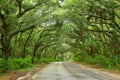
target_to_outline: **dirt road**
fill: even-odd
[[[43,70],[33,77],[33,80],[116,80],[116,79],[108,75],[98,71],[98,72],[93,71],[89,70],[87,70],[87,69],[71,63],[69,62],[54,62],[56,63],[51,63],[50,65],[43,69]]]

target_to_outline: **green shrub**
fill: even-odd
[[[105,67],[108,67],[110,63],[110,59],[106,58],[103,54],[98,54],[100,55],[96,55],[94,59],[94,62],[97,64],[99,64]]]
[[[93,58],[90,56],[86,56],[85,61],[83,62],[90,64],[94,64],[95,62],[94,63],[94,58]]]
[[[120,70],[120,55],[114,55],[116,56],[112,56],[110,59],[110,64],[109,68],[112,68]]]
[[[110,65],[110,59],[105,57],[103,54],[99,54],[93,57],[89,55],[86,53],[80,53],[74,56],[74,61],[85,62],[83,63],[93,64],[102,65],[100,66],[109,67]]]
[[[47,58],[41,58],[40,61],[42,63],[47,63],[51,61]]]
[[[6,61],[5,60],[0,58],[0,73],[3,72],[5,72],[7,68],[6,63]]]
[[[59,60],[56,60],[52,58],[41,58],[41,60],[40,58],[38,62],[41,63],[46,63],[58,61]]]
[[[86,58],[88,55],[85,53],[77,53],[79,54],[75,54],[73,58],[73,60],[79,62],[80,61],[84,62]]]
[[[111,63],[112,65],[116,65],[120,64],[120,55],[115,55],[117,56],[113,56],[111,59]]]
[[[9,67],[10,65],[12,69],[20,69],[32,67],[31,60],[31,58],[29,57],[25,57],[27,58],[22,59],[24,58],[20,58],[16,59],[18,58],[10,59],[9,59],[8,63],[9,61]]]
[[[31,58],[29,57],[25,57],[27,58],[22,59],[24,58],[11,58],[7,61],[5,61],[5,60],[0,58],[0,72],[4,72],[10,70],[20,69],[32,67],[31,60]]]

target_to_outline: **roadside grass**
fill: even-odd
[[[107,57],[106,56],[102,54],[98,54],[94,56],[90,56],[90,55],[83,53],[85,54],[82,53],[80,53],[78,54],[73,57],[73,61],[82,63],[83,64],[87,64],[96,66],[102,68],[107,69],[113,71],[120,72],[120,56],[119,55],[115,56]]]
[[[38,60],[36,58],[35,63],[36,64],[32,64],[31,61],[31,57],[27,57],[23,59],[21,58],[16,59],[18,58],[10,58],[7,62],[6,64],[6,61],[0,58],[0,80],[15,80],[16,78],[17,77],[25,75],[28,71],[33,70],[38,67],[43,66],[45,64],[47,64],[51,62],[58,61],[53,59],[48,59],[42,58]],[[6,65],[7,63],[7,67]]]
[[[11,70],[4,73],[0,73],[0,80],[15,80],[19,77],[23,76],[27,74],[27,72],[31,71],[35,71],[36,67],[37,68],[43,69],[41,68],[48,64],[49,63],[42,63],[40,64],[34,64],[32,67],[28,68],[21,69],[15,70]],[[37,69],[37,71],[38,71],[38,70]]]

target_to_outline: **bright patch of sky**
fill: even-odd
[[[63,6],[64,6],[65,2],[60,0],[59,1],[60,5]]]

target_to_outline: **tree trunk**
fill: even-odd
[[[5,60],[9,60],[8,59],[11,53],[10,43],[11,39],[9,37],[6,33],[3,33],[1,37],[1,41],[2,49],[2,56]]]
[[[33,55],[31,61],[32,64],[34,64],[35,60],[34,62],[35,55],[36,57],[36,52],[37,48],[34,48]]]
[[[39,46],[40,45],[35,45],[33,52],[32,59],[31,58],[31,63],[34,64],[35,60],[34,62],[35,55],[36,57],[36,52]]]
[[[22,58],[25,58],[27,54],[26,53],[26,47],[32,34],[34,29],[34,27],[30,32],[26,40],[23,45],[24,48],[23,49]]]

